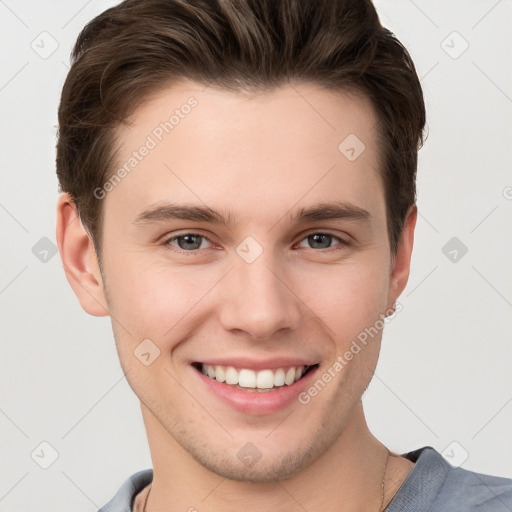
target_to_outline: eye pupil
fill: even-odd
[[[199,249],[201,245],[201,235],[186,234],[177,238],[178,246],[182,249],[187,250],[185,249],[192,250]]]
[[[176,243],[179,248],[185,251],[194,251],[202,248],[201,247],[204,236],[197,234],[190,233],[174,237],[174,243]],[[307,241],[311,248],[316,249],[326,249],[330,248],[335,237],[327,233],[314,233],[306,237]]]
[[[327,234],[319,233],[311,235],[308,237],[310,245],[314,248],[328,248],[331,244],[332,240],[332,236]]]

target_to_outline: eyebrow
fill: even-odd
[[[146,210],[139,214],[133,222],[135,224],[147,223],[154,221],[185,220],[195,222],[202,222],[216,224],[221,224],[228,226],[232,223],[233,217],[231,213],[226,216],[206,206],[192,205],[184,204],[180,205],[172,204],[159,204]]]
[[[298,212],[295,217],[297,223],[303,223],[327,220],[346,220],[357,221],[370,224],[372,219],[371,214],[366,210],[358,206],[349,203],[335,202],[330,202],[326,203],[322,203],[306,208],[301,208]],[[290,211],[288,216],[292,221],[294,220]]]
[[[153,206],[139,214],[132,223],[137,224],[143,224],[157,221],[184,220],[194,222],[201,222],[222,225],[229,227],[235,223],[236,217],[232,212],[221,213],[206,206],[183,204],[179,205],[166,203]],[[372,219],[371,214],[366,210],[353,204],[333,201],[319,204],[299,209],[295,214],[291,210],[281,218],[287,217],[290,222],[298,224],[327,220],[342,220],[357,221],[370,224]]]

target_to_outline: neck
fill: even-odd
[[[327,450],[301,471],[282,481],[259,483],[234,481],[218,476],[195,461],[169,434],[145,406],[141,405],[153,462],[154,477],[146,507],[146,512],[165,510],[170,512],[196,509],[202,512],[232,511],[261,512],[274,508],[284,512],[295,511],[299,508],[310,510],[337,511],[343,502],[343,511],[367,510],[378,512],[382,504],[382,482],[388,454],[387,449],[370,433],[365,420],[361,402],[359,402],[343,432]]]

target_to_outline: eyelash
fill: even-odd
[[[173,236],[164,240],[163,245],[166,247],[173,247],[170,250],[178,254],[183,254],[189,256],[195,255],[203,249],[198,249],[189,251],[177,248],[171,245],[171,242],[188,235],[196,236],[206,240],[210,243],[214,243],[207,237],[199,233],[187,232],[182,234]],[[320,231],[313,231],[303,236],[303,238],[298,242],[302,242],[311,236],[316,235],[326,235],[339,242],[338,245],[343,247],[331,247],[323,249],[319,249],[309,248],[316,252],[327,252],[340,250],[344,247],[351,246],[350,242],[338,236],[328,232]]]

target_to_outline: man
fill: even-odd
[[[352,511],[511,510],[512,480],[452,468],[431,446],[402,455],[391,452],[371,434],[366,424],[361,399],[377,365],[383,326],[398,306],[397,300],[407,284],[417,214],[415,184],[418,150],[423,141],[425,111],[420,83],[407,50],[381,24],[370,1],[294,0],[128,0],[96,17],[80,34],[60,104],[57,170],[63,193],[57,206],[57,239],[66,274],[86,313],[111,317],[117,349],[127,380],[140,401],[154,468],[134,474],[101,511],[116,512],[267,510]]]

